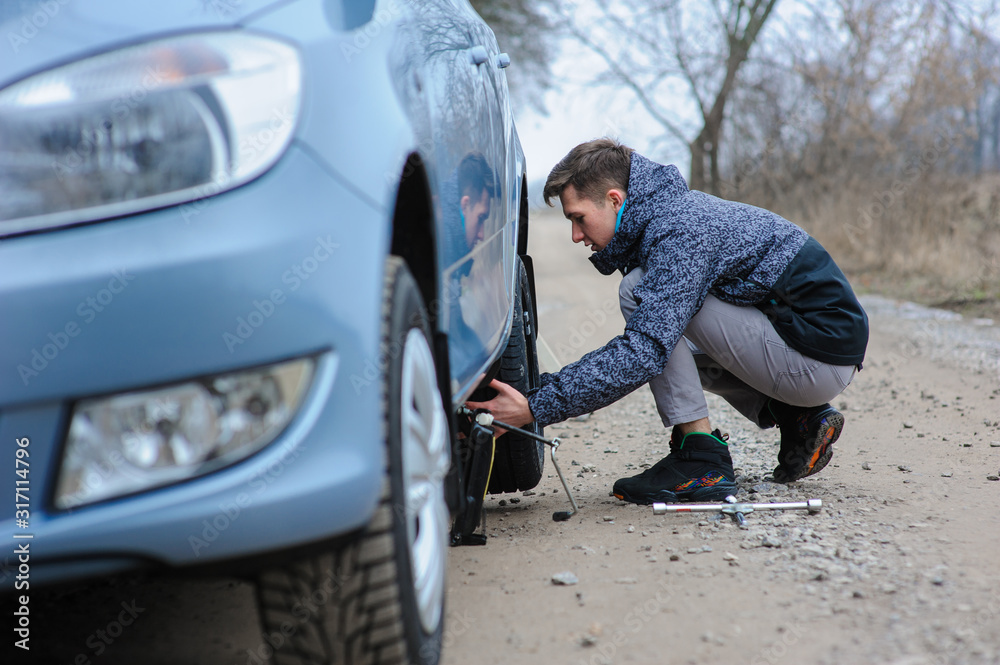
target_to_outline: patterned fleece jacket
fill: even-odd
[[[622,335],[553,374],[542,374],[540,389],[528,399],[534,419],[543,426],[599,409],[622,398],[661,373],[692,317],[700,310],[708,294],[735,305],[750,306],[761,302],[810,237],[804,230],[772,212],[690,190],[675,166],[658,164],[632,152],[626,205],[620,227],[606,247],[589,258],[598,270],[606,275],[640,266],[646,272],[633,291],[638,304]]]

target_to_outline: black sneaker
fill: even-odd
[[[735,494],[737,490],[734,471],[728,447],[718,429],[711,434],[693,433],[684,436],[678,447],[671,446],[672,450],[666,457],[636,476],[620,479],[614,484],[612,492],[618,499],[646,506],[656,502],[673,503],[681,501],[716,501]]]
[[[828,404],[807,408],[791,407],[781,403],[773,403],[773,412],[781,433],[781,441],[777,467],[773,471],[774,482],[787,483],[818,473],[828,464],[833,454],[833,444],[840,436],[844,423],[844,415]]]

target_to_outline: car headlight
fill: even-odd
[[[113,51],[36,74],[0,90],[0,182],[5,183],[0,201],[0,234],[15,233],[117,216],[198,199],[245,183],[271,167],[290,143],[300,107],[301,67],[297,49],[273,39],[238,31],[180,36]]]
[[[67,509],[192,478],[244,459],[272,441],[291,420],[311,382],[314,366],[313,359],[301,359],[257,369],[228,374],[149,391],[135,392],[77,402],[73,411],[54,500],[56,508]]]

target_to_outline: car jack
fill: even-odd
[[[549,439],[529,431],[497,420],[488,411],[478,410],[474,412],[463,407],[458,413],[473,419],[469,437],[471,439],[469,471],[467,475],[463,497],[464,509],[456,521],[452,533],[452,545],[480,545],[486,542],[485,529],[483,534],[475,533],[476,528],[484,517],[482,507],[489,480],[489,473],[495,448],[494,436],[496,427],[515,432],[549,446],[552,463],[573,509],[553,512],[553,521],[567,521],[580,510],[557,460],[556,451],[561,443],[557,437]]]
[[[476,414],[476,422],[486,427],[499,427],[508,431],[512,431],[540,442],[550,447],[550,455],[553,465],[572,506],[572,511],[557,511],[552,515],[553,521],[566,521],[578,512],[578,506],[556,458],[556,451],[560,444],[558,437],[550,439],[546,438],[527,430],[507,424],[495,419],[489,412],[481,411]]]
[[[487,538],[485,532],[485,516],[482,509],[488,487],[495,451],[495,433],[492,427],[482,425],[475,419],[471,422],[462,457],[468,461],[463,479],[461,499],[461,507],[452,529],[451,542],[452,546],[485,545]],[[475,415],[463,407],[460,413],[467,416]],[[476,529],[482,523],[483,533],[476,533]]]

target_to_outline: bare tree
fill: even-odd
[[[692,7],[677,0],[646,1],[642,0],[596,0],[591,11],[581,7],[568,7],[564,24],[566,30],[605,61],[609,75],[603,80],[623,84],[632,92],[642,106],[663,128],[667,134],[684,144],[691,153],[690,181],[691,188],[719,193],[721,185],[720,158],[727,105],[738,84],[738,75],[771,15],[778,0],[715,0]],[[697,121],[688,123],[675,116],[678,83],[685,88],[694,102]]]
[[[990,171],[1000,171],[1000,39],[980,32],[976,31],[971,33],[972,39],[961,47],[965,54],[963,61],[965,66],[971,71],[975,85],[975,103],[965,111],[966,122],[975,129],[970,134],[970,145],[968,170],[977,174]]]
[[[771,208],[803,224],[850,270],[896,289],[901,284],[924,293],[996,292],[997,259],[1000,255],[999,204],[995,182],[978,178],[995,153],[993,133],[1000,81],[1000,55],[988,28],[996,10],[988,5],[932,0],[838,0],[820,5],[792,31],[801,41],[782,53],[771,52],[786,75],[774,76],[775,67],[747,66],[727,126],[729,141],[721,169],[729,184],[726,195]]]

